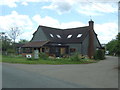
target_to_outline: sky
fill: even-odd
[[[118,0],[0,0],[0,9],[1,7],[0,16],[0,32],[5,32],[6,34],[10,32],[10,28],[13,27],[18,27],[21,32],[20,36],[18,36],[16,41],[18,41],[21,39],[31,40],[33,35],[32,35],[37,29],[39,25],[42,25],[57,28],[63,28],[61,29],[70,28],[74,28],[79,27],[88,26],[88,21],[92,19],[94,22],[94,31],[97,33],[98,37],[99,40],[101,44],[105,44],[112,40],[116,38],[116,36],[118,33]]]

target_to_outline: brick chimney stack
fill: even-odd
[[[93,23],[92,18],[89,22],[89,26],[92,31],[94,28],[94,21]]]
[[[88,53],[88,57],[91,58],[94,56],[94,23],[91,19],[89,22],[89,40]]]

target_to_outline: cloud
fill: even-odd
[[[77,5],[76,4],[77,8],[75,6],[76,10],[77,11],[81,14],[90,15],[88,16],[92,15],[97,16],[98,15],[102,15],[106,13],[113,13],[117,12],[118,9],[117,8],[116,3],[79,3],[81,4]]]
[[[72,7],[72,4],[69,3],[65,1],[64,2],[62,1],[54,1],[56,2],[52,2],[50,5],[46,6],[43,6],[42,9],[49,9],[57,11],[59,15],[60,14],[65,13],[70,11]]]
[[[22,2],[21,4],[25,6],[29,5],[28,4],[27,2]]]
[[[64,29],[67,28],[72,28],[76,27],[85,26],[85,24],[81,22],[75,21],[66,23],[62,23],[55,19],[51,17],[47,16],[46,16],[42,18],[41,17],[40,15],[35,15],[33,18],[34,21],[39,25],[47,26],[51,27]]]
[[[20,3],[23,5],[28,5],[28,3],[33,2],[37,2],[35,3],[42,2],[48,2],[50,0],[0,0],[0,5],[5,5],[11,8],[16,7],[17,7],[17,4]]]
[[[109,23],[97,24],[93,25],[95,26],[94,29],[95,27],[95,31],[98,35],[99,40],[103,43],[109,42],[110,40],[115,39],[115,38],[118,33],[118,27],[117,23],[113,22],[107,22]]]
[[[61,1],[55,0],[57,1],[52,1],[50,5],[46,6],[43,6],[42,9],[48,9],[53,10],[57,12],[59,13],[57,14],[61,14],[72,11],[72,10],[76,11],[81,14],[87,15],[91,16],[90,15],[98,16],[96,15],[103,15],[105,13],[112,13],[117,12],[118,8],[117,10],[117,3],[114,2],[110,3],[112,2],[105,3],[107,2],[96,2],[98,1],[94,2],[96,1],[92,2],[87,0],[83,2],[80,0],[73,0],[75,1],[71,0],[67,0]]]
[[[10,28],[10,27],[14,27],[15,26],[20,27],[23,33],[22,33],[20,37],[18,37],[18,41],[20,39],[25,39],[30,40],[32,37],[33,32],[37,29],[37,26],[42,25],[52,27],[65,29],[66,28],[73,28],[77,27],[88,26],[88,23],[87,22],[85,23],[78,21],[65,22],[64,24],[64,22],[60,22],[56,19],[53,18],[49,16],[42,17],[39,15],[35,15],[31,18],[27,15],[22,15],[16,12],[17,11],[12,11],[11,14],[3,16],[0,16],[0,20],[3,22],[0,22],[0,29],[2,33],[2,31],[7,32],[9,32]],[[116,22],[108,22],[100,24],[97,24],[95,21],[94,29],[95,31],[98,35],[98,37],[101,43],[106,43],[111,40],[114,39],[118,32],[118,26]]]
[[[52,27],[59,27],[59,23],[60,24],[58,20],[51,18],[53,17],[46,16],[43,18],[42,19],[40,15],[36,15],[32,17],[34,18],[33,19],[38,25],[42,25]]]
[[[18,0],[8,0],[10,1],[6,0],[0,0],[0,5],[6,5],[10,7],[17,7],[17,4],[16,3],[20,1]]]
[[[23,38],[27,36],[30,38],[25,38],[27,39],[31,38],[29,36],[27,33],[26,36],[25,33],[31,32],[29,31],[33,30],[34,26],[32,21],[31,20],[29,16],[25,15],[21,15],[16,12],[17,11],[12,11],[11,14],[3,16],[0,16],[0,21],[1,19],[0,25],[0,29],[1,31],[0,32],[4,32],[9,33],[11,27],[18,27],[21,31],[22,34],[20,35],[24,34],[25,35],[24,37],[20,37],[18,38]]]
[[[10,15],[0,16],[0,20],[3,22],[0,22],[0,26],[1,24],[0,28],[2,28],[2,29],[7,31],[7,29],[8,31],[10,27],[12,27],[17,26],[22,28],[25,27],[25,29],[30,29],[31,27],[32,25],[33,27],[33,24],[29,17],[30,16],[25,15],[21,15],[16,12],[17,11],[12,11]]]
[[[49,5],[46,6],[46,5],[41,8],[44,9],[48,9],[56,11],[59,14],[68,13],[73,10],[75,13],[75,11],[81,14],[87,15],[91,16],[90,15],[94,16],[103,15],[105,13],[112,13],[117,12],[118,9],[117,8],[118,5],[117,4],[118,0],[107,0],[106,2],[103,0],[83,0],[85,1],[81,0],[9,0],[9,3],[8,0],[1,0],[0,3],[0,5],[6,5],[10,7],[17,7],[17,4],[20,3],[23,5],[30,5],[28,4],[32,2],[33,3],[48,2],[51,4]]]

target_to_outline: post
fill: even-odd
[[[36,50],[34,50],[34,59],[39,59],[39,52],[36,48]]]

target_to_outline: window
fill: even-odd
[[[78,34],[77,37],[78,38],[82,36],[82,34]]]
[[[23,53],[32,53],[32,48],[23,48]]]
[[[70,53],[72,53],[76,51],[76,48],[70,48]]]
[[[49,35],[53,38],[54,37],[53,34],[51,34]]]
[[[59,38],[61,38],[61,36],[59,35],[55,35]]]
[[[68,35],[67,39],[68,38],[71,38],[72,36],[73,35]]]

